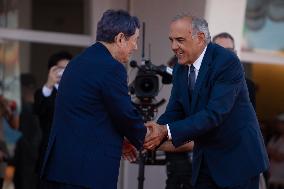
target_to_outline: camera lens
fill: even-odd
[[[154,84],[153,85],[153,80],[149,79],[145,79],[141,81],[139,82],[141,82],[140,85],[141,90],[147,93],[153,90]]]
[[[157,76],[152,74],[140,74],[142,75],[138,75],[135,80],[135,92],[137,97],[143,97],[141,98],[147,97],[149,98],[157,96],[159,88],[159,81]]]

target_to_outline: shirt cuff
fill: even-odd
[[[51,94],[53,90],[54,89],[51,89],[44,85],[42,89],[42,93],[44,97],[48,97],[52,95]]]
[[[169,126],[167,123],[166,125],[168,133],[168,140],[172,140],[172,138]]]

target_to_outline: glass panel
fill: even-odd
[[[20,105],[19,78],[19,64],[18,60],[19,54],[19,43],[15,41],[1,39],[0,44],[0,76],[1,80],[0,87],[0,94],[8,98],[16,101],[18,105]],[[18,23],[17,0],[0,0],[0,27],[18,28]]]
[[[17,105],[20,105],[19,76],[19,64],[18,60],[19,54],[19,46],[18,42],[6,40],[2,40],[0,44],[0,74],[1,80],[0,87],[1,85],[0,94],[8,98],[17,102]]]
[[[18,0],[0,0],[0,16],[5,15],[4,19],[0,19],[0,27],[16,28],[36,30],[44,31],[61,32],[79,34],[90,34],[89,25],[89,0],[26,0],[22,1]]]
[[[244,38],[243,48],[249,50],[263,50],[271,52],[282,52],[284,57],[284,45],[283,47],[284,41],[283,35],[284,27],[284,0],[247,0],[247,4],[245,21]]]

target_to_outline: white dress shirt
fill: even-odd
[[[42,93],[44,97],[48,97],[52,94],[53,88],[51,89],[44,85],[42,88]],[[58,86],[60,85],[56,84],[54,86],[58,91]]]
[[[196,78],[195,77],[195,81],[196,81],[201,65],[203,59],[207,48],[207,46],[206,46],[200,55],[197,59],[193,64]],[[168,124],[166,124],[167,129],[168,133],[168,139],[170,140],[172,139],[170,129]],[[190,73],[190,69],[188,69],[188,77]],[[188,65],[189,67],[192,65]]]

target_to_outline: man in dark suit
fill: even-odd
[[[171,47],[178,59],[178,63],[174,69],[173,87],[170,99],[165,112],[158,120],[158,124],[153,122],[146,124],[153,126],[152,135],[145,142],[144,147],[148,149],[153,149],[168,137],[172,141],[173,145],[177,147],[189,141],[194,140],[192,182],[196,189],[258,189],[260,173],[264,171],[268,168],[268,159],[256,115],[253,107],[250,101],[245,81],[243,68],[239,60],[235,54],[218,45],[210,43],[210,35],[207,22],[204,19],[188,15],[182,15],[175,18],[170,26],[170,35]]]
[[[66,68],[62,77],[56,99],[54,117],[47,150],[42,169],[41,175],[47,182],[42,188],[62,189],[65,188],[112,189],[116,189],[124,138],[125,136],[138,150],[142,147],[147,130],[138,112],[132,104],[128,91],[127,82],[127,74],[123,64],[128,62],[130,57],[134,50],[137,50],[137,41],[139,34],[139,22],[137,18],[129,15],[126,11],[118,10],[120,11],[108,10],[103,15],[97,26],[97,30],[96,43],[85,50],[70,62]]]
[[[40,123],[40,127],[42,135],[39,152],[39,157],[37,163],[37,172],[39,172],[47,146],[50,131],[53,118],[55,102],[55,99],[62,74],[65,68],[69,62],[72,58],[72,55],[68,52],[64,51],[60,51],[53,54],[49,57],[48,62],[48,71],[49,69],[47,80],[41,89],[37,89],[34,95],[34,113],[38,116]]]

